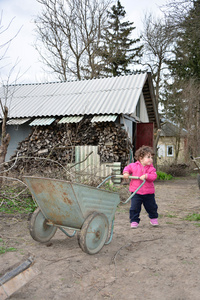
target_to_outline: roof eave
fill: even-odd
[[[154,122],[157,128],[160,128],[160,120],[158,112],[158,104],[156,103],[156,99],[153,85],[151,73],[149,72],[147,72],[147,76],[146,81],[144,85],[147,84],[148,84],[149,91],[151,100],[151,103],[149,103],[149,110],[148,107],[148,99],[146,98],[145,100],[147,108],[148,115],[150,120],[153,119],[154,119]],[[150,107],[151,105],[152,109],[150,111]],[[144,97],[145,99],[145,94]],[[144,87],[143,88],[144,90]]]

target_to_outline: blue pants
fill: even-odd
[[[158,218],[158,215],[157,211],[158,207],[155,201],[155,194],[148,194],[144,195],[136,194],[131,198],[130,217],[130,222],[135,222],[139,223],[140,221],[140,220],[139,216],[141,211],[142,205],[142,203],[144,207],[149,216],[150,219]]]

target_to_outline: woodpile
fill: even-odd
[[[56,168],[56,164],[52,164],[52,161],[56,161],[64,166],[75,162],[75,146],[80,145],[91,145],[95,146],[98,145],[99,154],[101,159],[101,163],[106,162],[121,162],[122,169],[128,161],[132,146],[125,130],[123,129],[121,124],[117,124],[113,122],[91,123],[90,120],[85,120],[77,124],[74,123],[70,124],[56,124],[51,126],[35,127],[29,137],[20,143],[14,156],[13,159],[18,155],[18,159],[13,169],[21,173],[32,173],[33,170],[37,170],[41,174],[45,169],[52,170],[52,168]],[[39,162],[36,157],[45,158],[46,160]]]

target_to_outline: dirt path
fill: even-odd
[[[46,245],[37,243],[30,237],[27,225],[27,220],[14,217],[0,217],[0,237],[6,242],[8,246],[17,248],[18,252],[10,252],[0,255],[0,273],[2,274],[6,269],[30,255],[35,257],[35,266],[41,272],[32,281],[10,297],[10,299],[23,299],[34,300],[59,299],[76,300],[81,299],[88,300],[93,299],[138,300],[200,300],[200,227],[196,223],[184,220],[185,216],[192,213],[200,213],[200,193],[195,179],[183,179],[166,182],[156,182],[156,197],[159,208],[159,228],[151,228],[147,214],[142,210],[140,227],[131,230],[128,217],[129,204],[119,207],[116,213],[114,233],[112,242],[95,255],[87,255],[80,249],[76,238],[67,238],[61,231],[57,231],[53,239]]]

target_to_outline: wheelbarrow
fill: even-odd
[[[61,180],[28,176],[23,177],[38,207],[33,213],[31,217],[29,227],[30,233],[33,239],[39,242],[44,243],[48,242],[54,235],[57,229],[58,228],[69,237],[73,237],[77,233],[78,242],[81,249],[88,254],[95,254],[99,252],[105,244],[109,244],[112,240],[114,224],[115,211],[120,202],[120,198],[118,193],[100,189],[100,186],[113,177],[123,178],[123,175],[113,175],[107,177],[101,184],[96,187],[93,187],[77,183]],[[123,203],[126,204],[145,182],[144,180],[136,191]],[[67,229],[73,230],[73,234],[68,234]],[[129,176],[132,179],[139,179],[139,177]],[[110,226],[111,228],[110,236],[108,236]]]

